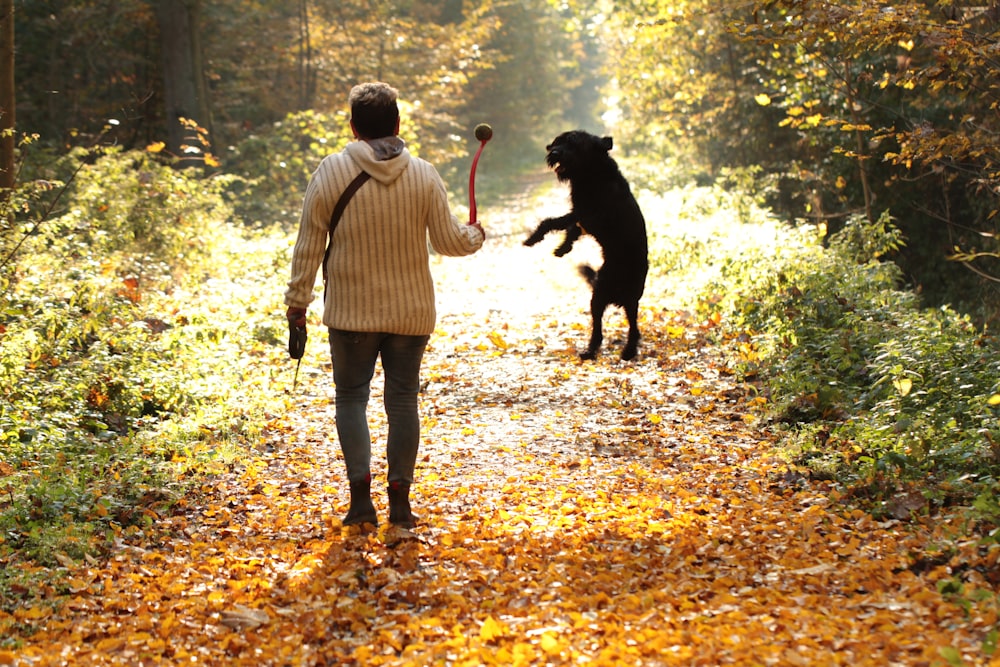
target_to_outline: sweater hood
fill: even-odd
[[[411,157],[405,146],[405,142],[397,136],[391,136],[368,141],[356,141],[348,144],[345,150],[355,163],[379,182],[386,184],[392,183],[405,171],[409,164]]]

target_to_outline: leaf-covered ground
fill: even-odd
[[[707,323],[694,322],[671,307],[669,280],[651,281],[642,315],[644,339],[636,362],[617,361],[625,327],[619,310],[609,313],[605,352],[596,362],[581,362],[576,354],[588,337],[587,292],[573,265],[597,253],[585,244],[565,259],[551,257],[551,247],[524,248],[498,223],[499,234],[474,258],[434,259],[439,288],[439,326],[426,356],[422,402],[424,436],[412,501],[423,522],[411,533],[385,527],[370,535],[340,527],[348,497],[334,432],[329,361],[321,333],[314,328],[298,387],[293,391],[291,364],[274,370],[285,378],[286,410],[275,414],[252,465],[206,483],[203,503],[182,503],[147,531],[123,536],[111,561],[83,564],[70,580],[71,602],[58,610],[43,605],[17,610],[18,622],[38,629],[16,650],[0,651],[0,665],[764,665],[894,665],[987,664],[980,644],[998,619],[986,606],[963,607],[939,593],[938,584],[951,578],[948,559],[926,559],[946,542],[960,553],[976,546],[953,543],[951,526],[939,520],[879,521],[832,501],[829,489],[790,470],[774,455],[772,434],[758,421],[762,399],[727,373]],[[384,422],[379,374],[372,402],[376,506],[385,518]]]

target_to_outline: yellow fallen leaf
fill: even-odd
[[[494,346],[501,350],[506,350],[509,346],[505,340],[499,333],[495,332],[490,332],[488,335],[489,340],[493,343]]]
[[[548,632],[541,636],[540,641],[540,645],[543,651],[550,655],[557,655],[563,651],[563,645],[554,633]]]
[[[113,652],[118,650],[125,644],[124,640],[118,637],[108,637],[98,641],[95,646],[95,647],[98,652],[105,653]]]
[[[15,617],[22,620],[39,620],[48,617],[53,611],[47,607],[37,606],[24,609],[19,609],[14,612]]]
[[[685,328],[683,326],[673,325],[669,325],[666,329],[667,335],[671,338],[679,338],[683,336],[685,332]]]
[[[836,564],[828,562],[827,563],[823,563],[813,566],[789,571],[790,574],[799,575],[815,575],[836,569]]]
[[[480,639],[485,642],[489,642],[495,639],[503,637],[507,633],[507,629],[505,625],[497,621],[491,616],[487,616],[480,629]]]
[[[56,552],[54,555],[55,559],[62,565],[67,568],[76,568],[76,563],[73,559],[62,553]]]

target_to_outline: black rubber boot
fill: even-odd
[[[371,499],[371,475],[364,480],[350,483],[350,494],[351,498],[350,505],[347,515],[343,518],[342,522],[344,526],[359,525],[367,523],[377,526],[378,522],[377,515]]]
[[[389,482],[388,490],[389,506],[390,513],[389,520],[391,524],[404,528],[409,529],[413,528],[417,522],[417,517],[412,514],[409,499],[410,483],[398,481]]]

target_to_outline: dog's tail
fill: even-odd
[[[588,265],[579,265],[578,269],[581,276],[593,287],[596,281],[597,272],[593,268]]]

